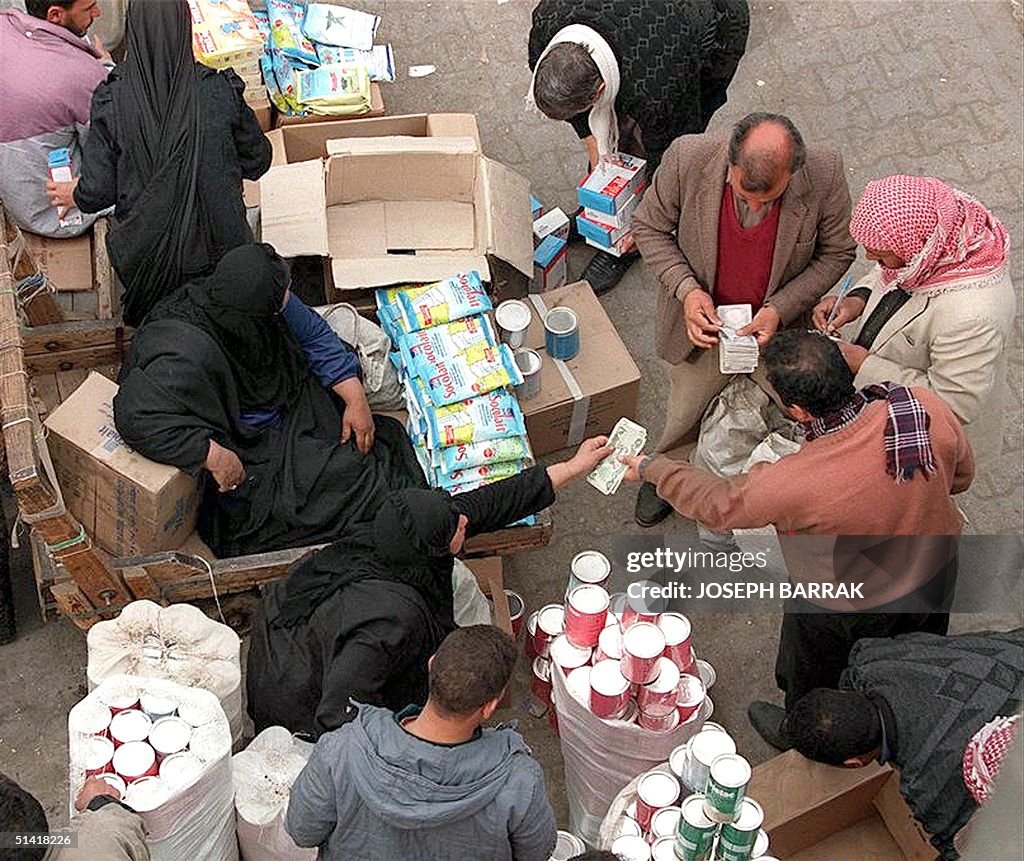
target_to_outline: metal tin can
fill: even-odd
[[[677,861],[677,857],[675,853],[675,836],[668,836],[655,839],[651,846],[651,855],[652,861]]]
[[[114,714],[110,723],[110,736],[116,748],[128,742],[143,741],[147,739],[152,728],[153,724],[149,717],[139,710],[135,709],[129,709]]]
[[[656,625],[646,622],[638,622],[625,630],[623,638],[622,674],[633,684],[645,684],[656,679],[659,667],[658,661],[664,650],[664,636]]]
[[[726,732],[725,728],[721,724],[714,722],[706,720],[702,726],[702,730],[710,730],[717,731],[725,733]]]
[[[188,722],[178,717],[164,717],[155,722],[149,735],[149,742],[156,752],[158,759],[180,752],[186,749],[192,734],[192,727]]]
[[[112,713],[109,707],[90,697],[76,704],[69,712],[69,728],[71,732],[83,735],[107,735],[112,717]]]
[[[653,732],[669,732],[679,727],[680,723],[678,712],[674,711],[660,714],[650,714],[642,710],[638,710],[637,719],[638,725]]]
[[[517,639],[522,629],[525,612],[525,601],[519,593],[508,589],[504,589],[509,609],[513,638]]]
[[[675,706],[679,711],[680,719],[684,721],[688,719],[699,710],[706,697],[706,690],[702,681],[696,676],[684,673],[680,675],[675,695]]]
[[[751,776],[751,769],[748,761],[738,754],[724,754],[715,758],[711,764],[705,797],[705,814],[712,820],[721,823],[732,822],[740,812],[744,795]]]
[[[670,806],[657,810],[652,818],[650,832],[656,839],[667,837],[674,838],[682,812],[680,806]]]
[[[658,619],[659,613],[638,611],[629,605],[628,600],[622,611],[620,623],[621,627],[624,632],[633,625],[642,622],[656,624]]]
[[[705,815],[704,808],[704,794],[697,793],[687,797],[681,804],[681,811],[675,842],[675,850],[679,861],[710,861],[718,825]]]
[[[547,659],[539,656],[534,659],[532,666],[531,693],[543,704],[550,705],[552,684],[550,675],[551,671],[551,662]]]
[[[697,793],[703,793],[707,785],[711,764],[719,755],[736,753],[736,743],[727,732],[702,729],[687,742],[688,755],[686,760],[687,766],[684,782],[690,789]]]
[[[611,573],[611,563],[605,555],[597,551],[589,550],[578,553],[571,562],[571,570],[566,592],[567,596],[576,587],[589,584],[605,587]]]
[[[698,659],[696,663],[697,670],[701,679],[705,686],[706,690],[710,691],[717,679],[717,675],[713,666],[708,662],[704,660]]]
[[[694,658],[691,645],[691,635],[692,627],[690,621],[682,614],[672,612],[660,614],[657,621],[658,626],[666,637],[665,656],[671,659],[683,674],[693,672]]]
[[[158,769],[155,751],[146,741],[131,741],[123,744],[114,751],[112,763],[114,771],[129,783],[146,776],[154,776],[158,774]]]
[[[753,851],[764,817],[763,811],[759,804],[751,799],[745,797],[741,800],[735,821],[723,825],[720,832],[715,854],[716,861],[749,861],[753,856]]]
[[[162,718],[170,716],[174,714],[178,704],[173,700],[144,691],[140,694],[139,701],[141,710],[152,720],[155,722]]]
[[[758,832],[751,855],[751,859],[761,859],[765,858],[769,848],[770,842],[767,832],[762,827]]]
[[[651,847],[644,838],[631,835],[622,835],[613,841],[610,848],[611,853],[624,861],[651,861]]]
[[[132,782],[128,785],[124,803],[137,812],[148,812],[156,809],[169,799],[171,792],[170,788],[158,776],[146,776]]]
[[[658,675],[653,681],[638,687],[637,694],[637,701],[640,711],[651,717],[665,717],[677,709],[677,696],[681,677],[678,669],[672,661],[664,656],[658,659]]]
[[[177,711],[179,717],[185,720],[194,728],[210,723],[215,719],[216,713],[207,705],[199,701],[184,701],[179,704]]]
[[[102,685],[95,695],[115,714],[127,710],[137,709],[139,704],[139,692],[137,688],[126,685],[113,685],[108,688]]]
[[[662,808],[673,806],[678,802],[680,795],[680,785],[678,780],[669,772],[661,770],[652,770],[642,775],[637,782],[637,821],[644,832],[649,832],[655,811]]]
[[[586,584],[575,588],[569,593],[566,604],[565,621],[565,635],[572,644],[581,648],[592,648],[598,644],[600,633],[604,629],[609,600],[608,592],[600,585]]]
[[[566,675],[566,687],[568,691],[580,704],[589,709],[590,705],[590,678],[592,670],[592,666],[586,665],[575,668]]]
[[[557,307],[548,311],[544,319],[545,331],[545,347],[547,352],[552,358],[567,361],[578,355],[580,348],[579,322],[576,314],[572,309],[565,307]]]
[[[568,861],[577,855],[584,853],[586,850],[586,846],[580,838],[568,832],[562,831],[557,831],[555,847],[550,857],[550,861]]]
[[[589,663],[592,653],[592,649],[577,647],[563,634],[556,638],[551,644],[549,652],[551,661],[562,669],[563,673],[567,674],[572,670],[585,665]]]
[[[531,313],[529,308],[524,302],[514,299],[510,299],[499,304],[495,310],[495,321],[498,327],[500,339],[515,351],[523,345],[526,331],[531,321]]]
[[[520,401],[530,400],[538,395],[542,389],[542,383],[541,372],[543,364],[542,356],[536,351],[529,349],[521,349],[515,351],[513,355],[516,365],[523,377],[523,382],[513,388]]]
[[[106,783],[118,791],[118,798],[123,798],[126,792],[127,786],[124,780],[119,775],[112,773],[105,773],[98,776]]]
[[[539,656],[534,653],[537,624],[538,611],[534,611],[528,615],[525,624],[526,630],[526,635],[524,639],[524,649],[528,658],[532,659]]]
[[[80,741],[75,752],[75,762],[81,766],[87,778],[100,775],[111,771],[115,751],[113,743],[110,739],[102,736],[87,736]]]
[[[602,719],[613,719],[621,717],[628,706],[630,694],[630,683],[621,673],[620,662],[616,660],[602,660],[594,665],[590,677],[591,694],[590,699],[590,706],[593,713]]]
[[[195,782],[201,775],[203,770],[203,764],[199,757],[188,750],[166,756],[159,766],[159,776],[173,790],[188,786]]]
[[[605,659],[620,660],[622,655],[622,637],[621,632],[616,624],[612,624],[605,627],[601,632],[599,636],[598,645],[595,651],[595,663]]]
[[[564,631],[565,609],[559,604],[549,604],[539,609],[534,640],[534,656],[549,657],[550,643]]]

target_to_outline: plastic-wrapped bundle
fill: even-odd
[[[284,55],[310,65],[317,65],[318,61],[315,46],[302,34],[301,25],[305,12],[303,4],[289,0],[267,0],[267,8],[269,15],[271,31],[274,42]]]
[[[328,45],[367,50],[372,49],[374,39],[381,20],[379,16],[334,4],[311,3],[307,8],[302,24],[303,34],[314,42]]]
[[[523,381],[523,377],[508,346],[502,343],[497,347],[486,345],[477,345],[447,358],[436,358],[432,360],[424,353],[414,357],[414,373],[422,379],[432,402],[436,407],[455,403],[512,385],[520,385]]]
[[[384,330],[396,345],[399,341],[402,335],[408,332],[402,313],[398,296],[404,293],[410,298],[414,298],[430,289],[431,285],[408,285],[399,287],[379,288],[375,292],[378,320]]]
[[[307,762],[313,745],[296,739],[284,727],[269,727],[255,737],[248,747],[232,758],[232,773],[238,838],[242,861],[311,861],[316,858],[317,849],[298,848],[283,827],[291,787]]]
[[[217,697],[227,718],[233,740],[240,738],[242,730],[242,705],[239,637],[230,628],[209,618],[193,605],[181,604],[163,607],[153,602],[144,600],[128,604],[117,618],[99,623],[90,628],[87,637],[88,656],[87,679],[91,690],[112,675],[121,674],[168,679],[186,686],[206,689]]]
[[[456,470],[448,475],[436,474],[436,487],[451,492],[454,488],[470,489],[470,485],[477,487],[482,485],[499,481],[518,475],[525,467],[525,461],[508,461],[467,469]]]
[[[371,106],[370,83],[365,66],[358,64],[337,64],[296,72],[297,99],[301,107],[317,115],[330,116],[343,116],[356,115],[368,112]]]
[[[474,270],[468,273],[463,273],[414,291],[398,291],[397,298],[405,330],[410,332],[480,314],[492,310],[492,304],[484,288],[478,272]]]
[[[157,766],[153,748],[143,741],[121,744],[119,752],[133,744],[150,755],[148,776],[129,784],[128,802],[142,815],[151,861],[180,861],[187,858],[208,861],[238,861],[231,770],[231,735],[227,720],[217,698],[209,691],[186,687],[164,679],[115,674],[106,679],[69,713],[69,804],[74,815],[73,803],[88,774],[112,773],[127,757],[108,759],[103,751],[114,753],[112,742],[96,733],[100,723],[95,718],[105,711],[108,720],[112,709],[143,704],[149,696],[169,705],[178,713],[176,719],[192,727],[187,752],[167,756]],[[176,762],[175,757],[188,758],[192,771],[185,777],[164,774],[168,762]]]
[[[446,359],[476,347],[494,347],[497,343],[492,327],[486,316],[480,315],[402,335],[398,340],[398,345],[402,364],[407,370],[412,371],[416,359],[422,357],[428,361],[439,359]]]
[[[448,446],[436,450],[431,453],[432,460],[436,468],[448,476],[455,471],[503,462],[532,459],[532,455],[527,438],[523,436],[462,445]]]
[[[366,66],[370,80],[376,82],[394,82],[396,78],[393,50],[390,44],[373,46],[370,50],[363,50],[320,44],[316,44],[316,52],[322,66],[338,63],[361,63]]]
[[[433,448],[451,445],[471,443],[526,435],[525,419],[517,400],[507,389],[499,389],[481,396],[441,407],[435,407],[431,404],[423,408],[422,425],[428,444]]]

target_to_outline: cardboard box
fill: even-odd
[[[577,189],[577,198],[580,206],[613,216],[620,211],[646,180],[646,161],[637,157],[621,153],[612,160],[590,172]]]
[[[567,279],[567,244],[565,240],[553,234],[543,240],[534,253],[533,279],[531,283],[530,291],[536,293],[546,292],[563,286]]]
[[[616,214],[607,214],[591,208],[584,208],[582,214],[587,219],[617,228],[629,227],[634,212],[642,198],[647,186],[646,180],[621,208]]]
[[[70,396],[46,418],[45,425],[49,430],[48,445],[67,508],[80,521],[95,544],[116,555],[130,556],[177,548],[183,544],[194,528],[201,495],[201,484],[194,478],[173,467],[152,462],[128,448],[114,426],[112,401],[118,385],[93,371]]]
[[[304,125],[329,122],[350,122],[356,119],[363,119],[381,117],[386,113],[386,109],[380,84],[371,81],[370,88],[371,103],[369,112],[348,118],[333,116],[309,115],[305,116],[293,115],[285,115],[275,111],[274,128],[280,128],[295,125]]]
[[[599,242],[588,236],[584,237],[586,244],[617,257],[620,257],[635,250],[635,244],[631,232],[627,231],[613,246],[607,246]]]
[[[414,282],[430,282],[475,269],[490,282],[492,260],[507,262],[522,274],[523,289],[533,270],[528,181],[482,154],[475,117],[465,113],[344,121],[278,129],[270,134],[275,164],[261,180],[262,234],[285,257],[316,255],[330,258],[335,299],[349,290]]]
[[[269,131],[272,127],[273,117],[273,109],[268,100],[267,105],[251,106],[261,129],[265,132]],[[248,180],[243,180],[243,182],[248,182]]]
[[[544,215],[544,207],[540,200],[531,194],[530,198],[532,219],[535,221]]]
[[[54,239],[23,231],[27,247],[41,268],[59,292],[93,291],[96,287],[93,268],[92,238],[93,234],[91,229],[80,236],[68,239]]]
[[[600,302],[587,282],[576,282],[550,292],[529,296],[532,318],[524,340],[525,347],[538,351],[542,358],[541,390],[534,398],[521,402],[531,446],[538,457],[577,444],[586,438],[609,432],[620,417],[635,418],[639,390],[640,372]],[[581,350],[575,358],[567,362],[556,362],[547,355],[540,307],[551,309],[560,306],[570,307],[579,317]],[[575,397],[569,385],[576,389]]]
[[[761,804],[765,814],[764,827],[770,837],[770,854],[791,861],[932,861],[938,856],[923,830],[915,820],[899,792],[899,775],[890,767],[873,764],[859,769],[837,768],[809,761],[794,751],[788,751],[754,768],[747,794]]]
[[[580,235],[601,247],[607,249],[615,247],[618,242],[630,233],[630,226],[619,227],[579,215],[576,220],[577,230]]]
[[[570,224],[568,218],[562,210],[556,207],[539,218],[534,220],[533,226],[534,246],[539,246],[548,236],[555,236],[568,242]]]

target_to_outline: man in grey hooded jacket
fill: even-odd
[[[505,633],[491,626],[481,625],[458,629],[447,636],[429,663],[429,699],[421,711],[411,707],[399,713],[360,704],[357,719],[321,737],[293,787],[286,816],[286,829],[300,847],[319,846],[322,861],[369,861],[473,859],[477,861],[547,861],[556,841],[555,819],[545,791],[543,772],[518,732],[510,727],[481,728],[481,724],[495,713],[509,681],[516,658],[515,644]]]

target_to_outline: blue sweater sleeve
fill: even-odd
[[[361,370],[356,352],[334,332],[322,317],[303,303],[296,294],[290,294],[288,301],[280,315],[286,324],[294,339],[303,351],[311,369],[324,386],[329,388],[352,377],[360,375]]]

